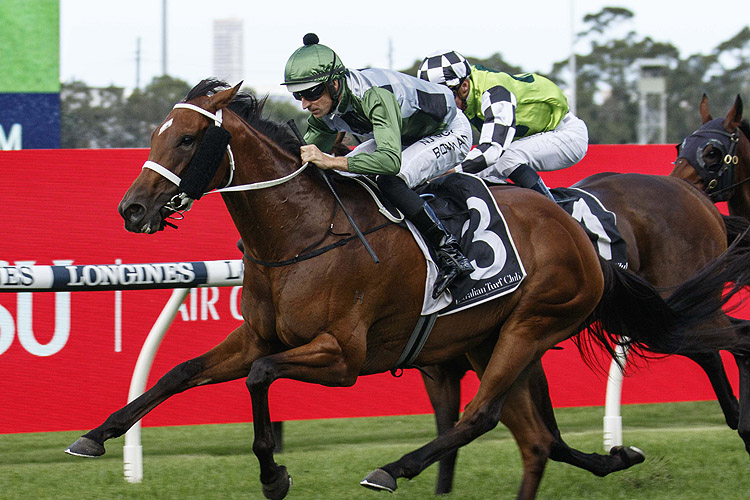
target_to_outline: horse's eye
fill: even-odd
[[[186,135],[182,137],[180,141],[179,146],[183,146],[188,147],[193,145],[195,141],[195,137],[187,135]]]

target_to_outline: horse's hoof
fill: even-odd
[[[285,466],[279,466],[278,469],[275,480],[267,484],[262,484],[263,493],[266,498],[272,500],[280,500],[285,498],[288,492],[292,482],[291,478],[288,474],[287,470]]]
[[[621,458],[628,468],[645,461],[645,453],[637,447],[616,446],[610,449],[610,455],[616,455]]]
[[[91,458],[99,457],[105,453],[105,449],[104,446],[86,437],[81,437],[77,440],[65,450],[65,453],[75,456]]]
[[[378,468],[373,471],[364,478],[360,483],[362,486],[379,491],[387,491],[392,493],[397,489],[397,485],[396,481],[389,473],[382,469]]]

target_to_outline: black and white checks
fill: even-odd
[[[453,87],[461,84],[464,79],[470,74],[471,68],[467,60],[460,54],[454,51],[429,56],[424,59],[417,72],[417,76],[421,79],[434,83],[447,85],[449,87]]]

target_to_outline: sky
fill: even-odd
[[[455,0],[410,1],[406,0],[379,0],[367,2],[317,2],[294,0],[271,1],[223,0],[215,2],[192,0],[167,0],[167,73],[192,85],[213,74],[212,32],[214,19],[242,19],[244,24],[244,84],[262,93],[285,94],[280,84],[287,58],[301,45],[304,33],[315,32],[322,43],[334,49],[349,68],[374,67],[404,69],[434,51],[455,50],[467,56],[485,58],[499,51],[504,60],[530,72],[549,72],[553,63],[567,58],[571,51],[572,33],[583,29],[582,18],[607,6],[625,7],[636,15],[622,27],[621,35],[629,31],[677,46],[682,57],[698,53],[706,54],[750,24],[746,0],[724,0],[712,3],[709,11],[704,0],[684,0],[680,2],[657,0],[538,0],[522,2],[493,0],[469,5]],[[162,0],[60,0],[60,81],[81,80],[92,86],[135,87],[138,66],[141,87],[162,73]],[[580,42],[574,46],[578,53],[588,53],[586,45]],[[136,48],[140,37],[140,66],[136,64]]]

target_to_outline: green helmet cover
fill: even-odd
[[[286,85],[289,91],[301,91],[321,83],[326,82],[345,71],[345,67],[336,53],[328,47],[319,43],[317,35],[310,33],[303,38],[304,45],[296,50],[287,61],[284,74],[284,81],[281,85]]]

